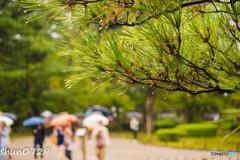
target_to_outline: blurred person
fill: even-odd
[[[88,140],[91,140],[93,129],[93,127],[87,127],[87,132]]]
[[[0,122],[0,150],[3,150],[8,149],[9,145],[9,137],[10,131],[9,127],[6,126],[5,122]],[[4,160],[5,158],[5,154],[1,154],[0,156],[1,160]]]
[[[52,129],[50,124],[49,117],[44,117],[45,121],[45,125],[44,123],[45,127],[45,133],[47,137],[50,137],[51,135],[51,131]]]
[[[139,123],[138,119],[134,116],[132,116],[130,122],[130,129],[131,129],[133,134],[134,140],[137,140],[137,133],[139,129]]]
[[[107,128],[103,125],[102,121],[99,121],[98,123],[98,127],[94,128],[94,130],[93,130],[91,139],[94,141],[95,141],[95,147],[96,153],[98,160],[104,160],[105,158],[106,151],[106,147],[110,145],[109,132]]]
[[[32,131],[34,136],[34,146],[35,150],[34,154],[34,158],[37,159],[37,152],[38,154],[40,153],[41,155],[41,159],[43,159],[43,144],[44,140],[45,132],[44,126],[41,124],[37,124],[33,129]],[[40,149],[41,152],[38,152],[39,150],[37,149],[37,145],[39,145]]]
[[[64,141],[64,136],[63,132],[64,128],[63,126],[56,126],[54,129],[53,135],[54,133],[55,137],[56,135],[58,140],[57,142],[58,150],[58,160],[63,160],[64,158],[64,148],[65,150]]]
[[[71,122],[67,122],[69,123],[64,127],[63,133],[64,137],[65,152],[65,156],[70,160],[72,160],[71,156],[71,152],[72,152],[74,146],[73,145],[73,130]]]
[[[80,128],[84,128],[83,123],[84,118],[82,117],[80,117],[77,122],[77,127]]]

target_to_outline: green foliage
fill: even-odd
[[[234,122],[231,126],[231,130],[234,130],[240,126],[240,122]]]
[[[177,141],[181,138],[187,135],[187,132],[183,130],[179,129],[165,128],[167,129],[160,129],[156,131],[156,135],[157,135],[159,140],[164,141]]]
[[[30,24],[25,23],[27,16],[22,10],[23,5],[18,1],[0,1],[1,9],[0,36],[0,44],[1,48],[0,53],[0,88],[1,92],[0,103],[0,110],[10,112],[17,114],[20,119],[27,116],[38,114],[46,105],[44,97],[42,95],[43,92],[50,90],[48,78],[57,72],[59,73],[59,67],[53,71],[45,60],[50,57],[50,54],[56,51],[56,47],[57,43],[53,39],[50,34],[47,32],[49,25],[45,25],[44,20],[38,21],[34,23]]]
[[[232,103],[234,100],[231,95],[226,95],[228,96],[221,95],[214,93],[205,93],[195,96],[193,96],[187,93],[179,92],[170,92],[168,93],[164,92],[160,94],[159,94],[157,99],[156,102],[155,112],[160,112],[166,110],[177,112],[180,116],[181,115],[183,114],[186,121],[186,122],[191,123],[193,122],[198,123],[204,121],[204,114],[207,113],[213,113],[220,112],[224,108],[236,107]]]
[[[176,125],[184,123],[182,122],[184,121],[180,118],[159,118],[155,120],[154,123],[154,127],[155,129],[166,128],[174,128]]]
[[[182,138],[178,141],[169,141],[167,142],[163,141],[159,141],[157,134],[153,134],[151,140],[151,144],[159,146],[165,146],[177,148],[195,149],[212,150],[237,151],[239,146],[240,141],[239,137],[240,135],[239,133],[235,133],[223,141],[222,140],[224,136],[225,135],[219,135],[215,137],[188,137],[186,136]],[[132,139],[132,135],[133,134],[124,132],[125,133],[118,133],[112,132],[114,133],[110,133],[111,137],[120,138],[125,138]],[[139,138],[138,140],[143,143],[149,143],[146,137],[147,135],[143,133],[139,133]]]
[[[188,92],[195,95],[201,93],[216,92],[222,94],[234,93],[239,91],[240,78],[239,77],[239,38],[240,34],[239,29],[239,11],[240,13],[239,1],[229,4],[230,2],[225,3],[206,1],[189,2],[184,0],[165,1],[145,0],[141,0],[137,2],[131,1],[125,1],[121,2],[115,1],[60,1],[56,0],[50,1],[43,1],[23,0],[29,4],[26,8],[27,11],[36,10],[41,10],[30,18],[30,21],[45,15],[51,15],[49,20],[60,21],[69,24],[74,31],[69,36],[69,41],[61,54],[70,57],[80,65],[72,70],[78,72],[66,82],[68,86],[74,85],[81,80],[89,77],[100,78],[102,83],[113,79],[130,84],[139,84],[166,90]],[[126,26],[123,34],[102,31],[100,33],[98,28],[103,29],[115,24]],[[91,27],[85,27],[86,24]]]
[[[231,130],[233,123],[234,123],[233,120],[228,120],[226,121],[225,121],[218,123],[218,129],[221,130]]]
[[[188,136],[191,137],[212,137],[216,136],[218,127],[216,124],[197,123],[195,123],[190,124],[185,124],[179,125],[175,128],[179,129],[184,130],[186,131]]]

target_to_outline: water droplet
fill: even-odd
[[[37,6],[42,6],[40,4]]]
[[[145,88],[145,86],[142,87]]]
[[[226,91],[224,94],[224,96],[227,96],[228,95]]]
[[[25,22],[27,25],[28,22],[29,21]]]
[[[25,11],[24,9],[24,13],[27,13],[26,9]]]
[[[72,13],[71,12],[67,12],[66,14],[65,12],[65,16],[69,18],[72,17]]]
[[[68,86],[67,89],[70,89],[71,87],[72,86]]]

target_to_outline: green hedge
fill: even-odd
[[[187,124],[179,125],[175,128],[179,129],[184,130],[186,131],[188,136],[191,137],[212,137],[216,136],[217,132],[217,128],[219,127],[215,124],[198,123],[197,123],[192,123],[194,124]]]
[[[183,119],[179,118],[159,118],[155,120],[154,123],[154,127],[157,131],[157,129],[166,128],[174,128],[176,125],[184,123]]]
[[[177,129],[167,128],[165,129],[160,129],[156,131],[156,135],[157,134],[159,140],[164,141],[176,141],[183,137],[187,135],[187,132],[183,130]]]

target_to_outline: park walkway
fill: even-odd
[[[210,151],[196,150],[180,149],[165,147],[161,147],[149,145],[145,145],[140,143],[135,143],[130,140],[113,138],[111,140],[111,146],[107,150],[107,155],[106,160],[191,160],[195,160],[210,159]],[[33,137],[20,137],[12,140],[10,149],[14,150],[18,149],[31,148],[33,143]],[[50,155],[45,155],[44,160],[57,160],[58,151],[57,153],[57,147],[50,142],[50,138],[47,138],[44,144],[45,148],[50,147]],[[76,136],[75,141],[75,149],[72,154],[73,156],[73,160],[82,160],[82,154],[80,148],[79,140]],[[87,160],[97,160],[94,153],[94,148],[91,143],[87,143]],[[12,160],[32,160],[33,157],[30,152],[28,155],[24,155],[12,156]]]

